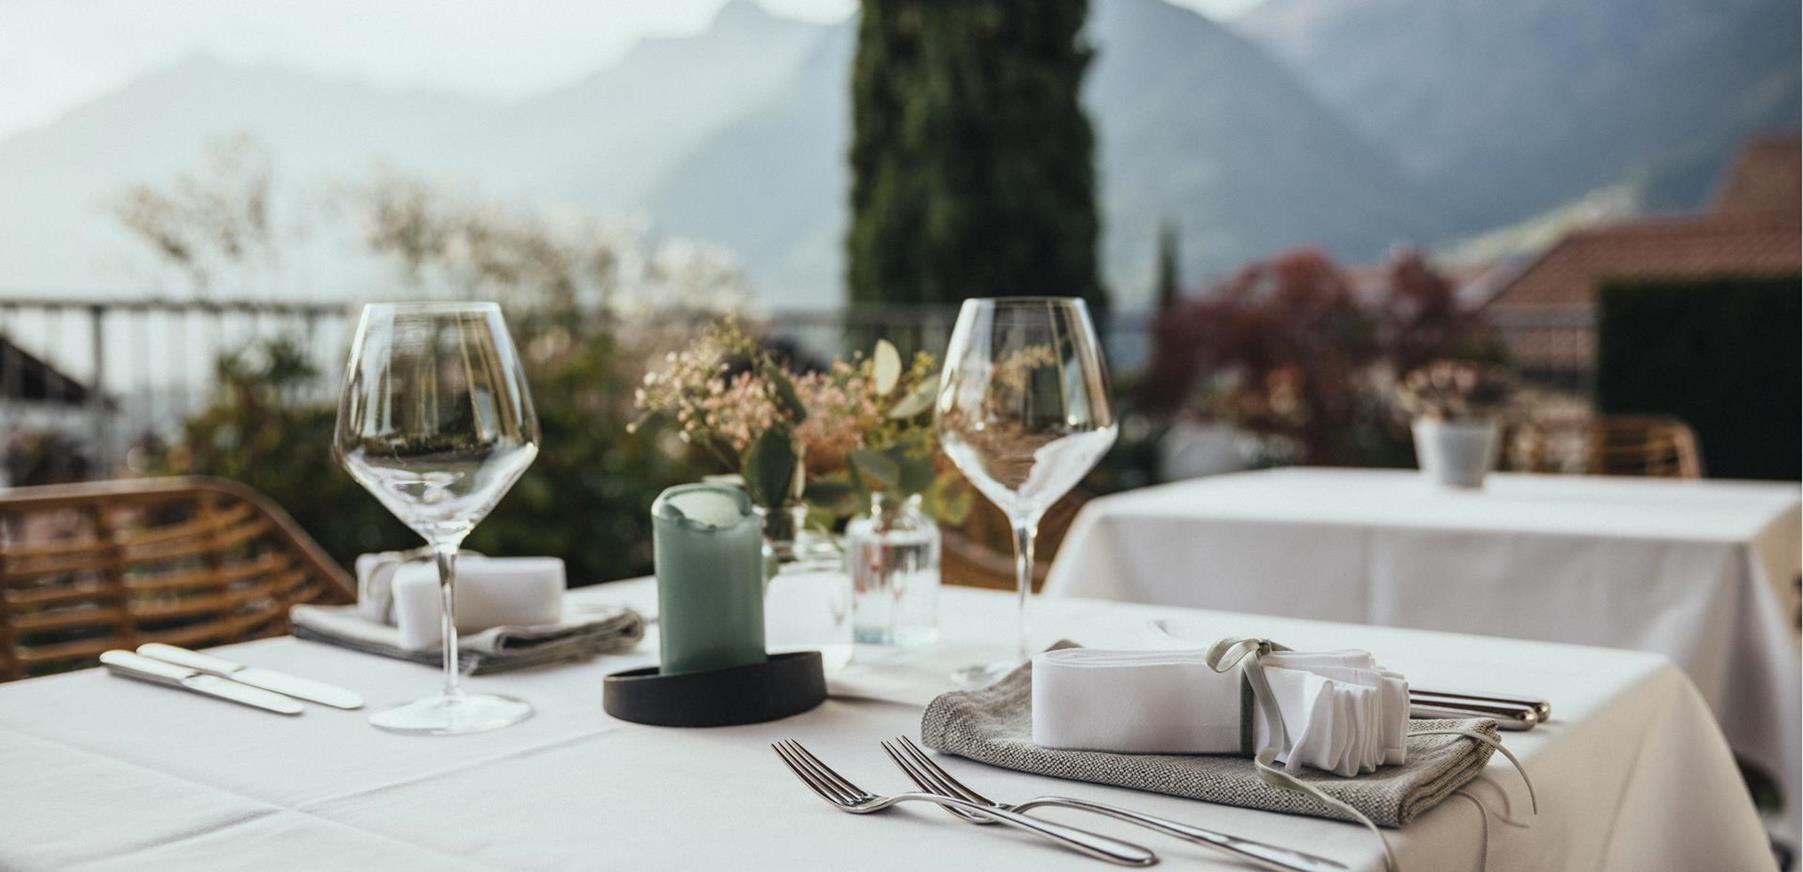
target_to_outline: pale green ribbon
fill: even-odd
[[[1260,779],[1268,785],[1305,794],[1369,829],[1378,839],[1383,848],[1387,872],[1397,872],[1397,864],[1386,838],[1374,821],[1350,805],[1299,779],[1274,765],[1278,754],[1288,748],[1290,743],[1280,710],[1261,663],[1262,656],[1271,652],[1292,650],[1267,639],[1230,637],[1217,640],[1205,653],[1205,662],[1215,673],[1225,673],[1240,665],[1266,726],[1267,744],[1256,751],[1253,760]],[[1531,781],[1517,759],[1496,739],[1474,730],[1462,729],[1411,731],[1409,735],[1458,735],[1473,739],[1500,751],[1520,773],[1527,784],[1531,803],[1537,815],[1537,802]]]

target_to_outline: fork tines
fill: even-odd
[[[955,797],[983,805],[993,805],[993,803],[962,784],[929,758],[910,740],[904,736],[898,736],[894,742],[885,741],[881,743],[884,750],[903,772],[924,791]],[[960,818],[982,823],[990,823],[994,820],[966,810],[951,806],[942,806],[949,813]]]
[[[797,742],[784,739],[771,746],[790,769],[812,790],[824,799],[841,806],[849,806],[868,796],[866,792],[858,788],[832,770]]]

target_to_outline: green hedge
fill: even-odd
[[[1605,414],[1667,414],[1684,420],[1696,431],[1709,477],[1797,480],[1803,475],[1799,438],[1803,420],[1803,279],[1792,277],[1727,276],[1707,279],[1624,280],[1605,283],[1598,291],[1596,410]]]

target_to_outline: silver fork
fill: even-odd
[[[1159,860],[1154,853],[1143,847],[1079,829],[1032,818],[1003,809],[986,807],[963,799],[932,793],[905,793],[888,796],[876,795],[855,786],[793,740],[783,740],[771,746],[785,763],[813,792],[841,810],[856,814],[877,813],[901,802],[924,801],[950,808],[955,807],[981,817],[985,823],[996,822],[1034,833],[1091,857],[1127,866],[1151,866]]]
[[[1344,872],[1349,868],[1342,863],[1307,853],[1228,835],[1178,822],[1117,807],[1069,797],[1045,796],[1016,804],[998,803],[983,796],[960,782],[927,756],[907,737],[897,737],[896,743],[882,742],[883,748],[908,777],[927,792],[960,798],[988,809],[1022,813],[1041,807],[1059,807],[1096,813],[1137,825],[1187,841],[1227,852],[1262,868],[1292,872]],[[987,824],[993,822],[961,806],[946,806],[947,811],[974,823]]]

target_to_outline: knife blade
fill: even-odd
[[[115,649],[103,652],[99,659],[111,674],[148,682],[162,684],[284,715],[300,715],[304,707],[291,698],[238,683],[193,669],[142,656],[129,651]]]
[[[162,643],[147,643],[136,649],[139,655],[227,679],[245,685],[295,698],[343,709],[357,709],[364,705],[364,699],[354,692],[332,685],[271,670],[248,666],[225,659]]]

